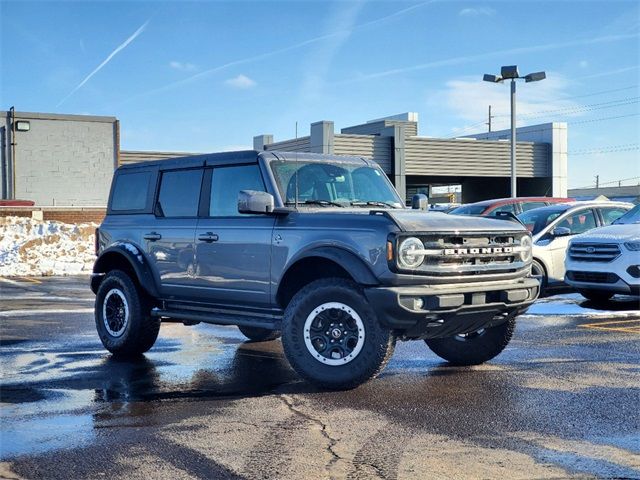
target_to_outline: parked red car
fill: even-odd
[[[0,200],[0,207],[15,207],[30,206],[34,206],[35,202],[30,200],[8,199],[3,199],[5,200]]]
[[[550,205],[556,203],[565,203],[575,200],[571,198],[545,197],[518,197],[516,198],[507,198],[487,200],[463,205],[452,210],[448,213],[458,215],[490,216],[494,216],[499,212],[510,212],[516,215],[529,210]]]

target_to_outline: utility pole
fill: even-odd
[[[511,78],[511,93],[510,97],[511,105],[511,137],[510,141],[511,157],[511,197],[517,197],[517,181],[516,158],[516,83],[515,78]]]
[[[596,183],[596,190],[599,189],[599,175],[595,175]]]
[[[493,117],[491,113],[492,107],[490,104],[488,107],[488,132],[491,133],[492,131],[492,119]]]

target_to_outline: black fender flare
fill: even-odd
[[[122,242],[112,245],[101,252],[94,264],[91,282],[91,290],[96,293],[103,278],[105,273],[112,269],[113,259],[117,256],[125,260],[135,273],[137,282],[144,291],[153,297],[159,297],[159,291],[156,277],[153,272],[152,267],[145,257],[143,250],[131,243]]]
[[[380,281],[362,259],[350,251],[337,246],[321,246],[308,249],[302,252],[291,261],[281,279],[285,277],[289,270],[301,260],[308,258],[324,258],[333,261],[347,271],[358,284],[368,286],[379,285]]]

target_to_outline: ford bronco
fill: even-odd
[[[270,151],[244,151],[203,155],[121,166],[114,174],[106,217],[96,233],[96,260],[90,286],[96,295],[95,324],[104,347],[115,354],[140,354],[153,347],[162,321],[235,325],[252,342],[282,338],[283,350],[292,367],[303,377],[324,388],[350,389],[378,375],[390,358],[397,340],[423,340],[434,353],[456,365],[474,365],[490,360],[503,350],[513,334],[516,317],[538,298],[539,282],[531,276],[531,235],[520,223],[503,219],[464,217],[407,208],[378,164],[364,158]]]

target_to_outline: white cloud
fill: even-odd
[[[248,89],[252,88],[256,86],[256,82],[252,79],[242,74],[240,74],[235,77],[229,79],[225,81],[225,84],[233,88],[240,89]]]
[[[169,62],[169,66],[172,68],[180,71],[191,72],[198,70],[198,67],[194,64],[187,62],[174,61],[176,60]]]
[[[447,82],[445,91],[434,92],[431,98],[432,104],[446,107],[467,126],[453,130],[453,134],[465,135],[484,131],[483,122],[487,122],[488,106],[492,105],[492,114],[496,116],[492,121],[493,130],[508,129],[510,120],[510,105],[509,84],[490,84],[474,77],[465,77]],[[559,74],[550,72],[546,80],[525,85],[519,83],[517,94],[517,117],[519,126],[557,120],[561,113],[568,115],[581,115],[572,109],[581,107],[577,102],[568,99],[563,101],[569,86],[569,81]],[[555,112],[562,108],[564,112]],[[540,113],[550,111],[548,115]]]
[[[476,7],[472,8],[465,8],[459,11],[459,16],[468,16],[472,17],[479,16],[491,16],[495,15],[496,11],[489,7]]]

